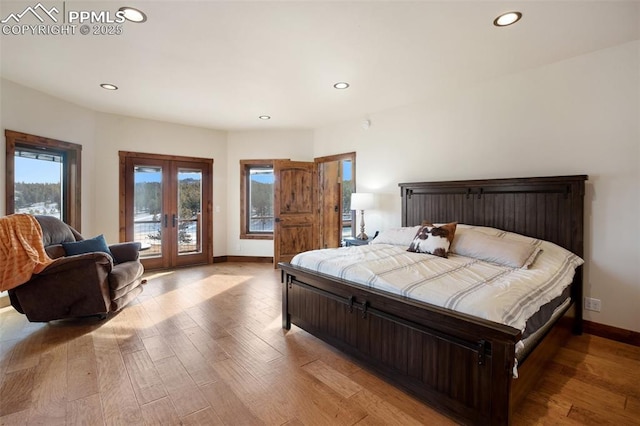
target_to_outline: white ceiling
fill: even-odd
[[[112,11],[124,5],[140,8],[149,16],[146,23],[124,22],[122,35],[101,36],[76,34],[68,36],[0,35],[1,74],[4,78],[98,111],[220,129],[311,128],[353,118],[360,119],[375,112],[442,95],[487,80],[558,61],[640,38],[640,2],[534,1],[525,2],[449,1],[270,2],[164,1],[57,2],[43,0],[43,5],[75,10]],[[498,14],[514,9],[523,12],[523,20],[512,26],[498,29],[491,24]],[[0,19],[36,5],[38,0],[14,2],[1,0]],[[103,82],[115,83],[120,89],[112,93],[98,87]],[[341,91],[331,87],[337,81],[348,81],[352,87]],[[270,121],[257,120],[263,113],[273,117]]]

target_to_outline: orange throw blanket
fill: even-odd
[[[14,214],[0,218],[0,290],[3,291],[11,289],[27,282],[33,274],[38,274],[54,261],[48,257],[44,249],[41,226],[33,216],[25,214]]]

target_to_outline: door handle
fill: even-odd
[[[280,222],[280,218],[275,218],[274,221],[276,222]]]
[[[175,214],[173,214],[172,217],[172,225],[175,229],[177,222],[177,218]]]
[[[334,206],[334,212],[338,213],[339,212],[339,208],[336,204],[336,206]]]
[[[168,216],[166,213],[164,216],[164,227],[167,228],[168,224]]]

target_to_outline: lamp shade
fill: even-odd
[[[351,210],[366,210],[371,209],[375,206],[374,199],[374,194],[370,193],[351,193],[351,204],[350,206]]]

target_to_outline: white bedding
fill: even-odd
[[[564,288],[571,283],[577,267],[583,263],[583,259],[556,245],[547,241],[532,240],[532,244],[539,244],[542,250],[529,269],[510,268],[467,257],[451,254],[446,259],[427,254],[407,252],[405,247],[387,244],[377,244],[310,251],[296,255],[290,264],[344,279],[370,287],[489,320],[523,330],[527,320],[543,305],[561,294]]]

